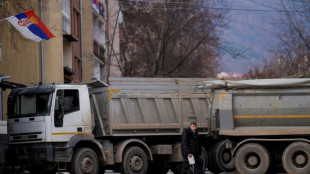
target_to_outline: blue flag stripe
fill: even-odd
[[[32,25],[27,26],[30,31],[34,34],[41,38],[46,40],[50,39],[39,27],[34,24],[30,24]],[[14,16],[16,17],[16,18],[20,20],[24,18],[25,19],[29,18],[27,17],[28,16],[23,13],[21,13]]]

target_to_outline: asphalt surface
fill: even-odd
[[[26,173],[19,171],[14,171],[10,168],[5,168],[5,169],[0,167],[0,174],[26,174]],[[115,173],[112,171],[106,171],[105,174],[121,174],[119,173]],[[69,174],[71,173],[65,172],[58,172],[55,174]],[[237,174],[237,172],[232,172],[230,173],[222,173],[225,174]],[[212,172],[206,171],[205,174],[212,174]],[[174,173],[170,171],[166,174],[174,174]]]
[[[0,167],[0,174],[28,174],[20,171],[14,171],[10,168],[4,168]],[[109,170],[104,173],[106,174],[119,174],[121,173],[116,173],[112,171],[110,171]],[[237,172],[233,172],[225,173],[226,172],[220,174],[238,174]],[[69,174],[71,173],[65,172],[58,172],[55,174]],[[213,174],[212,172],[208,171],[206,171],[205,174]],[[174,173],[170,171],[166,174],[174,174]],[[277,173],[280,174],[287,174],[285,173]]]

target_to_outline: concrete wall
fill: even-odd
[[[84,61],[83,64],[84,82],[90,82],[91,80],[94,76],[94,72],[93,49],[93,23],[92,25],[93,20],[92,5],[92,1],[88,1],[83,0],[82,3],[83,23],[83,33],[82,31],[83,37],[83,57]]]
[[[45,83],[63,83],[64,81],[63,64],[63,46],[62,25],[61,0],[43,0],[43,12],[44,18],[43,16],[43,21],[45,24],[56,37],[47,41],[43,41],[44,43],[44,75]]]

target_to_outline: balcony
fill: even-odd
[[[105,52],[106,50],[103,45],[101,45],[95,40],[94,39],[93,48],[94,50],[93,51],[94,55],[98,58],[104,63],[105,61]]]

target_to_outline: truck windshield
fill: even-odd
[[[49,115],[51,106],[51,102],[52,94],[50,93],[42,93],[38,94],[31,94],[19,95],[11,96],[8,107],[9,111],[8,117],[11,118],[33,117],[36,116],[45,116]]]

